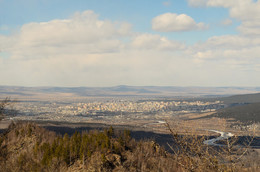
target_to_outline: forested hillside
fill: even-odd
[[[223,118],[233,118],[236,120],[238,120],[247,124],[250,124],[260,122],[260,103],[252,103],[254,104],[249,104],[238,106],[231,107],[219,110],[214,116],[220,117]]]
[[[173,154],[167,152],[161,147],[153,141],[136,141],[130,137],[130,133],[126,130],[122,132],[116,131],[111,127],[102,132],[93,130],[93,131],[79,133],[75,132],[71,137],[67,134],[63,135],[57,135],[53,132],[47,130],[31,123],[18,123],[10,126],[7,132],[1,134],[0,141],[0,171],[6,172],[7,171],[74,171],[206,171],[220,171],[239,170],[245,162],[235,161],[234,157],[229,157],[223,150],[221,154],[217,154],[213,151],[209,151],[207,147],[203,143],[203,139],[197,136],[187,137],[180,136],[171,129],[173,139],[175,139],[176,144],[171,146],[175,153]],[[258,167],[250,166],[245,169],[254,169]]]
[[[256,93],[258,94],[252,94],[236,95],[223,98],[221,98],[221,101],[224,101],[225,104],[245,104],[256,103],[260,103],[260,93]]]

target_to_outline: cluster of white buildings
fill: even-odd
[[[130,118],[139,119],[148,119],[150,120],[154,118],[161,119],[162,113],[167,115],[175,113],[187,113],[192,112],[197,110],[202,112],[209,109],[210,105],[216,105],[222,103],[217,101],[216,102],[186,101],[140,101],[118,100],[111,100],[109,101],[96,101],[80,103],[79,102],[69,103],[63,103],[55,102],[57,103],[45,102],[22,102],[15,105],[15,109],[18,110],[18,114],[15,118],[19,120],[46,120],[61,121],[78,122],[94,120],[100,120],[104,119],[115,120],[132,119]]]
[[[61,106],[57,108],[56,113],[60,113],[65,114],[65,113],[76,114],[89,114],[95,112],[132,112],[130,113],[139,112],[153,112],[170,109],[171,108],[179,106],[204,106],[212,104],[216,104],[221,103],[217,101],[215,102],[199,102],[201,101],[190,102],[182,101],[184,102],[174,101],[167,102],[159,101],[161,102],[155,101],[134,102],[128,101],[115,101],[113,102],[104,102],[106,103],[100,102],[84,103],[80,103],[70,104],[72,105]]]

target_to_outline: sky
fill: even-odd
[[[121,85],[146,86],[193,86],[216,87],[230,86],[253,87],[260,87],[260,0],[254,0],[129,0],[4,0],[0,0],[0,85],[17,86],[52,86],[75,87],[83,86],[94,87],[103,87]]]

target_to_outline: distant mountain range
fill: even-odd
[[[121,86],[107,87],[31,87],[9,86],[0,86],[0,98],[7,96],[17,98],[27,98],[31,97],[32,98],[46,97],[51,97],[55,95],[55,97],[59,96],[72,97],[84,97],[93,96],[91,97],[100,96],[149,96],[172,97],[177,97],[181,96],[188,97],[200,97],[225,96],[241,94],[249,94],[256,93],[260,92],[260,87],[186,87],[164,86],[135,86],[119,85]]]

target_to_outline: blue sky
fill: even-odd
[[[260,14],[260,2],[251,0],[171,0],[167,1],[135,0],[78,0],[74,1],[68,0],[0,0],[0,75],[1,85],[46,86],[110,86],[123,84],[130,85],[163,85],[186,86],[260,86],[260,80],[258,76],[260,72],[260,28],[259,18]]]
[[[236,33],[235,26],[237,25],[232,25],[224,28],[219,26],[220,22],[228,18],[228,10],[224,8],[193,8],[187,5],[187,1],[174,0],[170,1],[165,1],[133,0],[129,1],[123,0],[115,0],[111,1],[107,0],[79,0],[75,1],[67,0],[55,0],[51,1],[41,0],[36,1],[30,0],[2,0],[0,9],[1,23],[2,26],[6,26],[10,29],[2,29],[1,34],[7,34],[18,28],[24,24],[32,22],[43,22],[55,19],[65,19],[73,15],[76,11],[81,12],[88,10],[92,10],[99,15],[100,19],[106,20],[121,21],[129,22],[133,25],[133,29],[137,32],[143,32],[156,33],[151,28],[151,20],[158,15],[168,12],[172,12],[180,14],[184,13],[193,17],[195,21],[204,22],[211,25],[212,28],[208,30],[204,30],[204,33],[199,36],[194,36],[197,34],[193,32],[187,33],[164,33],[165,36],[176,39],[186,41],[189,43],[193,43],[199,40],[205,40],[209,37],[214,35],[231,34]]]

